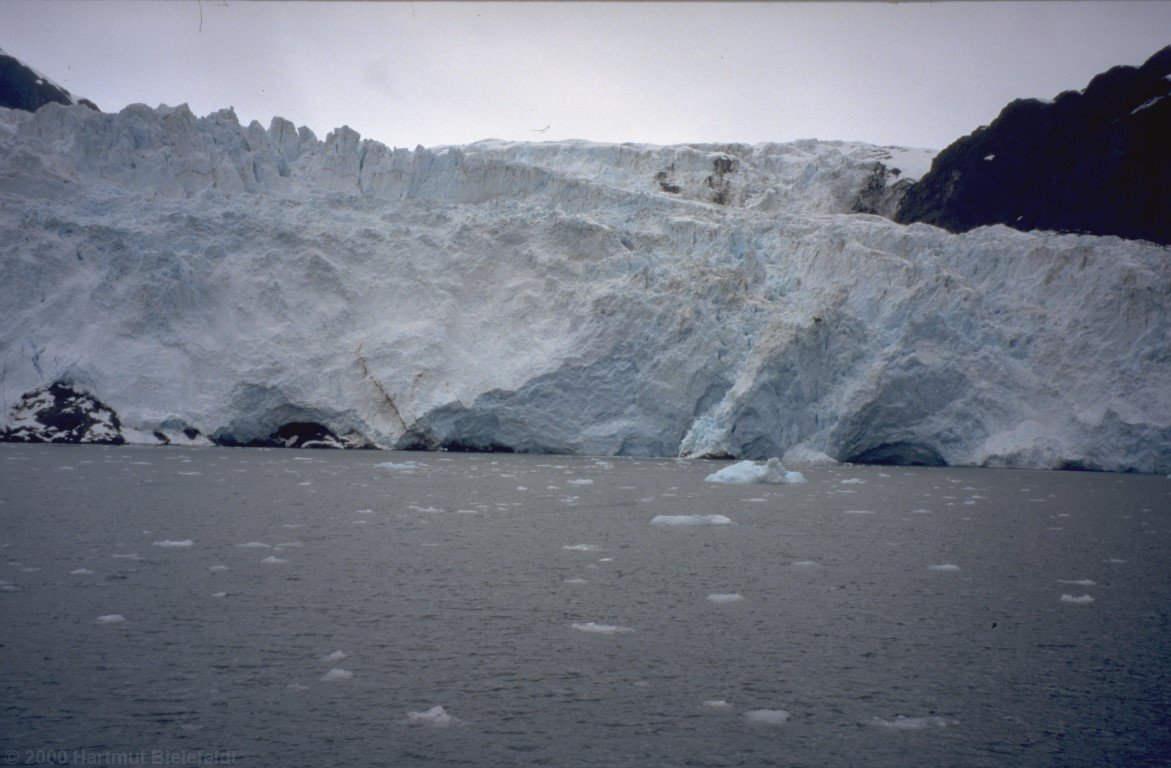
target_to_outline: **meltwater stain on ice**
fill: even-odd
[[[772,725],[779,725],[784,723],[789,719],[790,715],[788,711],[777,709],[758,709],[746,711],[744,714],[746,721],[753,724]]]
[[[634,632],[632,628],[617,625],[601,624],[593,622],[583,622],[581,623],[574,623],[570,625],[573,629],[587,633],[612,635],[611,634],[627,633]]]
[[[724,515],[714,514],[706,515],[655,515],[650,522],[655,525],[672,526],[707,526],[728,525],[735,524],[732,520]]]
[[[435,727],[446,727],[460,723],[459,719],[451,715],[440,705],[436,705],[430,709],[422,712],[416,711],[408,711],[408,723],[414,725],[419,725]]]

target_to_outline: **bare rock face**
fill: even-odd
[[[1095,77],[1083,92],[1064,92],[1049,104],[1031,99],[1012,101],[990,125],[980,128],[941,151],[929,173],[905,195],[894,218],[901,223],[926,222],[957,233],[990,224],[1002,224],[1022,230],[1048,230],[1108,235],[1171,244],[1171,133],[1171,45],[1155,54],[1140,67],[1119,66]]]
[[[47,443],[94,443],[119,445],[124,443],[119,417],[111,408],[93,396],[77,391],[68,383],[54,382],[47,386],[25,393],[12,410],[12,425],[0,433],[0,440],[12,442]]]

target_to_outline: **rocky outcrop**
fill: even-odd
[[[51,384],[25,393],[12,410],[10,427],[0,432],[0,440],[11,442],[44,443],[91,443],[120,445],[124,443],[119,417],[110,407],[91,395],[78,391],[70,384],[56,381]]]
[[[49,103],[57,103],[66,105],[81,104],[96,110],[97,106],[85,99],[77,100],[66,90],[49,80],[15,58],[0,51],[0,107],[34,112],[42,106]]]
[[[1083,92],[1063,92],[1050,103],[1030,99],[1011,102],[990,125],[980,128],[939,153],[930,172],[906,194],[894,219],[902,223],[925,222],[959,233],[982,225],[1002,224],[1022,230],[1047,230],[1111,235],[1171,245],[1171,141],[1171,45],[1155,54],[1141,67],[1119,66],[1095,77]]]

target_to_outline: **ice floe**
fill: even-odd
[[[110,624],[121,623],[125,621],[124,615],[119,614],[109,614],[105,615],[97,616],[96,623],[101,624]]]
[[[1076,596],[1068,594],[1062,594],[1060,598],[1060,602],[1082,605],[1093,603],[1096,599],[1088,594],[1083,594],[1079,596]]]
[[[275,556],[271,555],[259,561],[268,564],[279,564],[286,563],[289,561],[286,559],[278,558]]]
[[[154,547],[155,546],[166,548],[185,548],[192,547],[194,543],[191,539],[186,539],[184,540],[162,540],[153,542]]]
[[[718,709],[730,708],[730,704],[725,700],[720,700],[710,699],[702,702],[702,705],[709,708]]]
[[[348,680],[354,677],[354,674],[350,671],[339,668],[332,668],[321,677],[322,681],[330,682]]]
[[[1074,580],[1058,579],[1057,583],[1080,586],[1096,586],[1096,581],[1089,579],[1078,579]]]
[[[95,571],[85,568],[78,568],[69,572],[70,575],[93,575]]]
[[[346,658],[347,654],[340,650],[337,650],[322,657],[321,661],[330,662],[339,661]]]
[[[220,564],[209,566],[209,571],[214,572],[222,572],[230,570],[228,566]]]
[[[728,525],[735,524],[730,518],[719,514],[709,514],[705,515],[655,515],[650,522],[655,525],[672,526],[707,526]]]
[[[400,463],[390,462],[385,462],[374,465],[377,468],[395,471],[410,471],[424,466],[423,464],[413,461],[409,461]]]
[[[934,564],[928,566],[928,570],[939,572],[952,572],[960,570],[959,566],[952,564]]]
[[[800,472],[786,470],[782,465],[779,459],[772,458],[763,463],[752,461],[742,461],[724,468],[707,476],[705,482],[735,484],[764,483],[775,484],[794,484],[807,482]]]
[[[706,599],[711,602],[719,604],[738,602],[744,600],[743,596],[738,593],[714,593],[708,595]]]
[[[873,726],[899,730],[920,730],[935,727],[944,727],[957,724],[957,720],[934,716],[909,717],[897,714],[893,720],[887,720],[876,717],[869,719],[868,724]]]
[[[252,541],[244,543],[235,545],[238,547],[245,548],[263,548],[267,549],[271,548],[271,545],[263,542],[255,541]]]
[[[415,725],[422,725],[434,727],[447,727],[459,723],[459,719],[449,714],[442,705],[437,705],[426,711],[408,711],[408,723]]]
[[[584,584],[588,583],[586,579],[580,578],[569,578],[564,580],[564,583],[577,585]]]
[[[573,545],[564,545],[560,548],[564,550],[589,552],[596,551],[601,548],[592,544],[575,544]]]
[[[757,709],[744,712],[745,719],[750,723],[756,724],[775,725],[783,724],[789,719],[790,715],[788,711],[777,709]]]
[[[601,624],[593,622],[581,622],[570,624],[573,629],[583,632],[597,634],[613,634],[634,632],[632,628],[617,625]]]

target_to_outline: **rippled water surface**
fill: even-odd
[[[0,759],[9,764],[120,764],[590,766],[1057,766],[1166,765],[1171,751],[1169,652],[1171,481],[1163,477],[1019,471],[814,466],[805,485],[729,486],[702,482],[720,463],[502,455],[2,445],[0,459]]]

